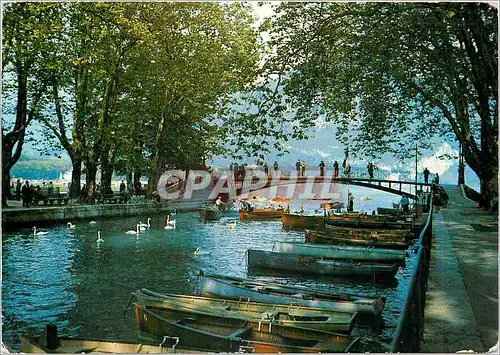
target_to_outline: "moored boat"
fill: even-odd
[[[198,210],[201,218],[205,220],[219,220],[221,216],[221,211],[218,209],[214,207],[215,208],[206,207],[208,208],[201,208]]]
[[[331,259],[344,259],[360,261],[383,262],[403,262],[406,256],[406,252],[402,250],[367,247],[332,245],[326,245],[306,243],[294,243],[278,242],[274,244],[272,251],[284,253],[292,253],[304,255],[310,255],[319,257],[323,257]]]
[[[239,220],[280,220],[284,210],[282,209],[255,208],[249,210],[239,209]]]
[[[343,227],[325,224],[325,228],[321,228],[317,230],[330,235],[334,236],[349,237],[357,239],[370,239],[374,238],[388,240],[400,240],[404,241],[411,240],[416,235],[408,229],[403,230],[395,229],[383,229],[361,228],[355,228]]]
[[[178,346],[179,339],[175,337],[165,336],[160,341],[153,343],[135,343],[123,341],[98,340],[62,337],[57,337],[57,334],[46,332],[47,337],[31,337],[21,336],[21,342],[20,353],[60,353],[64,354],[81,353],[99,353],[122,354],[129,354],[142,353],[151,354],[156,353],[160,354],[171,353],[206,353],[206,350],[202,351]]]
[[[409,243],[404,240],[399,239],[387,239],[375,233],[367,236],[357,235],[359,236],[351,235],[344,235],[340,233],[334,233],[322,230],[305,230],[305,243],[326,244],[345,245],[380,248],[403,249],[408,249]]]
[[[284,228],[289,229],[300,229],[322,227],[324,224],[324,215],[308,215],[288,213],[284,213],[281,217],[281,220]]]
[[[201,274],[199,277],[199,291],[202,296],[213,296],[231,299],[278,304],[287,304],[346,312],[357,312],[366,314],[377,315],[381,313],[385,304],[385,298],[381,298],[343,293],[342,294],[321,290],[315,290],[304,287],[294,286],[226,276],[216,275],[207,275]]]
[[[357,313],[330,311],[323,309],[286,305],[260,303],[252,302],[243,302],[232,300],[186,295],[181,295],[163,294],[151,291],[147,289],[142,289],[132,293],[137,303],[150,307],[182,310],[186,312],[217,315],[218,316],[252,320],[297,327],[319,330],[332,331],[350,334],[354,324]]]
[[[348,277],[369,277],[374,280],[393,278],[398,270],[398,266],[396,263],[392,264],[386,264],[382,263],[324,259],[318,256],[275,252],[251,249],[248,249],[248,268],[256,268],[271,269],[308,274],[337,276]]]
[[[165,335],[175,336],[179,338],[179,345],[217,351],[230,352],[244,351],[264,353],[290,352],[294,353],[311,352],[341,352],[348,351],[357,340],[352,338],[347,335],[295,327],[286,327],[276,324],[269,324],[253,325],[248,320],[200,315],[196,317],[188,316],[165,309],[149,307],[135,303],[134,307],[137,325],[140,330],[147,332],[161,339]]]

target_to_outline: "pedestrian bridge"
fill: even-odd
[[[220,194],[224,200],[236,199],[241,196],[250,193],[258,194],[269,197],[286,197],[290,198],[326,200],[331,199],[342,191],[339,185],[358,186],[382,191],[417,200],[416,191],[429,191],[431,183],[400,180],[377,179],[363,178],[308,175],[309,176],[283,175],[271,175],[238,173],[234,176],[230,174],[226,175],[222,174],[218,176],[210,175],[211,181],[202,189],[186,193],[187,190],[193,190],[193,181],[189,179],[183,180],[168,187],[169,191],[179,191],[176,198],[169,201],[188,199],[196,195],[196,199],[205,200],[215,199]]]

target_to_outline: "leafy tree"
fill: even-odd
[[[264,26],[271,31],[270,46],[276,54],[268,61],[266,70],[268,77],[278,74],[282,78],[280,89],[266,95],[267,101],[280,104],[285,101],[301,125],[294,125],[295,134],[304,133],[319,115],[338,124],[338,137],[350,145],[352,153],[374,155],[389,151],[403,158],[418,140],[420,147],[429,147],[432,137],[443,135],[456,139],[462,144],[465,160],[481,180],[482,205],[487,205],[492,197],[498,170],[497,150],[498,128],[497,44],[498,18],[497,9],[487,4],[465,3],[328,3],[282,3],[277,9],[277,16]],[[267,133],[269,121],[254,119],[254,132]],[[272,128],[280,125],[280,120],[274,120]],[[276,112],[276,106],[270,110]]]
[[[221,133],[213,119],[231,93],[245,87],[254,77],[259,55],[253,22],[247,5],[238,3],[227,4],[211,3],[153,3],[142,9],[143,15],[149,19],[151,35],[149,39],[135,50],[135,70],[128,72],[135,75],[136,89],[132,88],[127,97],[130,106],[140,107],[139,130],[133,135],[139,139],[136,145],[149,155],[148,173],[150,190],[156,189],[156,183],[165,166],[183,168],[203,166],[205,159],[218,150]]]
[[[44,95],[48,82],[45,67],[43,63],[43,58],[46,47],[47,40],[57,34],[58,30],[57,24],[50,21],[54,14],[54,6],[50,4],[11,3],[3,5],[3,31],[2,74],[3,102],[10,101],[15,102],[14,117],[13,122],[9,122],[4,115],[2,122],[2,192],[2,205],[7,207],[7,196],[10,184],[10,172],[13,165],[19,160],[26,137],[26,130],[29,125],[38,115],[44,105]]]

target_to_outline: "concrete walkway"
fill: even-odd
[[[450,198],[448,207],[434,213],[434,236],[425,313],[423,352],[454,352],[468,350],[479,352],[486,352],[498,343],[498,216],[487,212],[477,207],[477,203],[464,198],[459,186],[444,186]]]

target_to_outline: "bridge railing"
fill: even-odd
[[[419,236],[417,243],[418,249],[415,263],[411,273],[408,291],[405,297],[404,307],[392,338],[390,351],[394,353],[397,352],[407,352],[416,353],[420,352],[420,347],[423,337],[425,304],[431,252],[432,240],[432,225],[433,215],[432,196],[431,194],[430,206],[427,221],[422,231]]]

